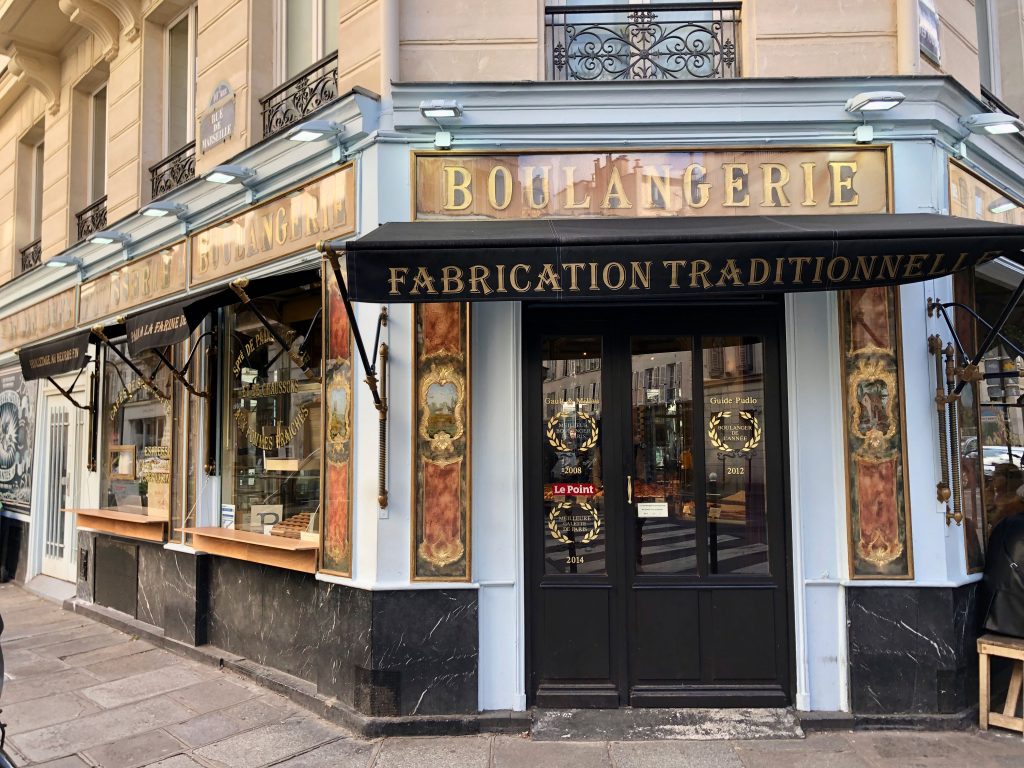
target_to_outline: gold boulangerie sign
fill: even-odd
[[[334,173],[202,231],[192,237],[190,255],[190,285],[198,285],[245,270],[312,247],[319,241],[340,237],[355,232],[355,190],[354,167],[350,162]]]
[[[103,318],[116,316],[136,307],[157,299],[184,292],[186,275],[185,242],[181,241],[164,249],[128,263],[82,285],[80,298],[79,321],[82,325],[91,324]]]
[[[14,313],[0,319],[0,352],[5,352],[44,338],[48,338],[75,327],[76,321],[77,295],[78,287],[73,287],[42,300],[23,310]]]
[[[770,214],[885,213],[890,211],[889,155],[887,147],[811,149],[644,151],[485,154],[422,153],[416,156],[416,220],[459,217],[506,219],[596,216],[626,217],[691,216]]]

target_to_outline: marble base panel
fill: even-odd
[[[958,713],[977,704],[977,658],[975,641],[979,633],[978,583],[953,588],[931,587],[848,587],[847,592],[851,705],[854,715],[937,715]]]
[[[26,581],[28,554],[29,532],[29,523],[14,518],[4,517],[0,519],[0,582],[14,581],[22,584]]]
[[[476,713],[477,709],[478,645],[477,598],[474,590],[367,591],[318,581],[310,575],[213,556],[210,567],[209,642],[218,647],[316,684],[319,691],[364,714],[378,716]]]

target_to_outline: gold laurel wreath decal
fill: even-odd
[[[763,435],[762,428],[755,415],[747,411],[739,411],[739,417],[750,424],[752,431],[751,436],[740,449],[730,448],[719,436],[718,429],[722,421],[726,418],[731,417],[731,411],[723,411],[713,415],[708,424],[708,436],[713,446],[718,450],[724,453],[733,453],[737,451],[741,453],[746,453],[751,451],[759,445]]]
[[[573,506],[573,502],[561,502],[554,507],[549,514],[547,526],[552,538],[562,543],[568,544],[572,543],[571,539],[562,532],[558,525],[558,517]],[[599,516],[595,508],[587,502],[577,502],[580,508],[591,515],[593,522],[592,529],[585,534],[581,540],[581,544],[590,544],[599,534],[602,526]]]
[[[590,425],[590,436],[575,449],[563,442],[554,428],[562,417],[558,414],[548,420],[545,435],[549,443],[558,452],[570,452],[577,451],[581,453],[591,449],[597,444],[599,430],[593,417],[589,413],[581,412],[575,415]]]

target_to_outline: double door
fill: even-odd
[[[75,581],[76,528],[73,514],[66,513],[65,509],[78,507],[83,473],[88,453],[88,430],[86,412],[73,406],[68,400],[48,387],[44,390],[44,428],[41,453],[42,467],[35,470],[37,482],[42,482],[42,548],[41,573],[67,581]],[[81,403],[86,396],[84,390],[75,390],[72,395]]]
[[[526,309],[526,521],[530,692],[533,705],[560,707],[674,706],[778,706],[789,702],[791,659],[781,394],[780,343],[781,313],[776,305],[754,304],[722,309]]]

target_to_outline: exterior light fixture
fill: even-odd
[[[49,268],[61,269],[71,267],[76,267],[80,270],[83,269],[83,261],[79,256],[62,255],[58,255],[44,262],[45,266]]]
[[[188,211],[187,207],[183,205],[166,202],[153,202],[139,209],[140,214],[144,216],[157,218],[169,216],[174,216],[182,220]]]
[[[457,120],[461,118],[463,113],[462,107],[456,100],[433,100],[429,101],[422,101],[419,106],[419,110],[423,117],[434,120],[446,119]]]
[[[333,121],[319,120],[313,120],[299,124],[289,131],[287,138],[292,141],[301,142],[312,142],[335,138],[344,133],[344,127]]]
[[[1001,214],[1015,209],[1019,207],[1018,203],[1003,196],[991,204],[988,209],[991,214]]]
[[[212,169],[205,177],[207,181],[220,184],[244,183],[255,176],[255,172],[251,169],[246,167],[235,165],[219,165]]]
[[[95,232],[88,236],[87,240],[90,244],[101,245],[106,245],[114,243],[119,243],[123,244],[130,241],[130,236],[123,233],[111,230],[101,230]]]
[[[847,100],[845,110],[850,113],[858,113],[870,111],[885,111],[896,107],[905,100],[905,95],[898,91],[871,91],[860,93]]]
[[[968,115],[960,119],[960,123],[972,133],[1005,134],[1024,132],[1024,122],[1014,116],[1000,112],[991,112]]]

